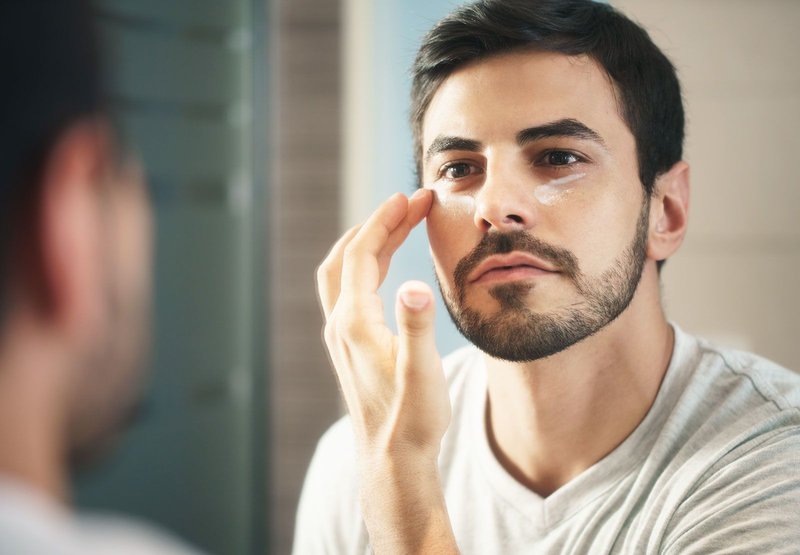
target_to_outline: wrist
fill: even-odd
[[[405,453],[399,457],[389,455],[380,457],[376,456],[362,462],[361,489],[361,504],[365,524],[369,533],[373,553],[458,553],[448,516],[437,463],[428,456],[410,456]]]

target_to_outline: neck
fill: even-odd
[[[61,425],[61,374],[58,362],[59,357],[51,342],[47,341],[24,324],[14,324],[6,327],[3,339],[0,343],[0,475],[20,481],[53,499],[63,502],[67,499],[67,480],[64,459],[64,435]]]
[[[658,278],[646,270],[636,294],[628,308],[613,322],[594,335],[556,355],[529,363],[513,363],[487,357],[489,406],[487,427],[492,446],[498,459],[515,478],[540,495],[547,496],[607,455],[623,442],[643,420],[653,403],[670,360],[674,341],[673,332],[662,312],[659,296]]]

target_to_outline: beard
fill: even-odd
[[[643,203],[632,242],[605,272],[594,278],[584,275],[580,270],[576,256],[568,250],[547,244],[523,231],[486,234],[478,245],[457,264],[454,274],[454,293],[448,295],[437,275],[437,282],[452,320],[462,335],[484,352],[493,357],[514,362],[528,362],[544,358],[560,352],[599,331],[616,319],[629,305],[640,282],[646,256],[647,234],[649,219],[649,199]],[[499,310],[489,317],[466,305],[467,275],[483,260],[491,255],[508,253],[513,251],[527,252],[556,265],[564,277],[572,281],[582,300],[577,303],[549,312],[536,312],[527,307],[526,300],[534,285],[528,282],[517,282],[497,285],[489,289],[489,294],[499,303]]]

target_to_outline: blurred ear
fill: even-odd
[[[648,244],[648,258],[658,261],[667,259],[679,248],[682,243],[687,230],[690,192],[689,166],[685,161],[679,161],[668,171],[657,178],[655,185],[655,194],[651,199]]]
[[[39,286],[36,291],[42,316],[68,334],[80,334],[93,328],[100,314],[103,293],[101,247],[102,233],[101,196],[109,149],[109,136],[101,125],[94,121],[86,121],[74,125],[61,135],[46,161],[42,173],[38,208],[36,262]]]

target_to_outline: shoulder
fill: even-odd
[[[664,552],[677,554],[718,552],[733,549],[748,553],[774,553],[793,552],[800,543],[800,528],[796,525],[800,510],[800,474],[796,471],[800,460],[800,426],[796,422],[781,426],[752,438],[748,442],[738,445],[706,472],[694,489],[682,502],[673,515],[664,546]]]
[[[800,408],[800,374],[763,357],[752,353],[717,346],[707,341],[700,339],[698,345],[701,351],[707,357],[709,365],[716,362],[725,373],[746,383],[763,399],[775,405],[777,410],[796,409]]]
[[[770,464],[779,466],[784,459],[800,463],[800,375],[755,354],[719,347],[701,339],[696,339],[690,356],[686,357],[689,379],[674,413],[673,429],[696,454],[689,459],[696,463],[702,460],[704,472],[699,475],[707,478],[724,469],[731,476],[730,469],[735,468],[741,473],[740,477],[763,468],[766,460],[757,467],[742,466],[740,462],[748,457],[763,457],[767,451],[773,459]]]
[[[54,555],[84,555],[113,553],[121,555],[199,555],[198,551],[163,531],[139,520],[120,516],[67,512],[43,495],[21,483],[0,477],[0,554],[37,553],[46,553]]]
[[[343,417],[331,426],[319,440],[308,470],[303,490],[301,505],[311,503],[315,506],[326,505],[334,505],[341,506],[343,502],[357,503],[356,495],[357,479],[355,452],[355,442],[352,428],[349,417]]]
[[[691,411],[701,418],[699,424],[709,419],[718,426],[725,424],[721,432],[734,432],[738,427],[735,423],[745,426],[764,426],[766,430],[779,423],[774,419],[800,424],[800,375],[765,358],[754,354],[718,346],[708,341],[690,336],[678,330],[676,334],[681,345],[680,364],[684,368],[680,371],[687,377],[680,409]]]
[[[683,493],[672,514],[663,546],[666,553],[702,553],[722,551],[735,546],[745,552],[783,552],[800,544],[800,529],[796,524],[800,508],[800,474],[796,470],[800,460],[800,375],[755,354],[719,347],[707,341],[684,336],[684,363],[688,378],[686,388],[673,416],[678,415],[671,430],[679,440],[681,451],[675,457],[684,461],[680,472],[690,485]]]
[[[81,537],[84,541],[84,553],[113,553],[120,555],[200,555],[200,553],[177,538],[145,522],[130,518],[111,515],[91,514],[83,514],[78,518]]]
[[[358,493],[358,479],[355,455],[355,441],[349,418],[343,417],[329,428],[319,441],[306,475],[297,511],[293,545],[293,553],[301,554],[334,553],[362,553],[367,540],[361,517]]]

